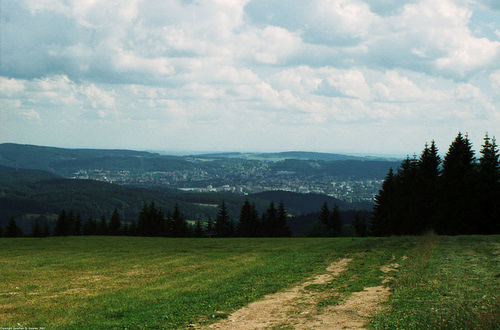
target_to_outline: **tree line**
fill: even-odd
[[[420,156],[408,157],[403,161],[396,172],[390,169],[375,200],[371,225],[371,231],[374,236],[403,235],[418,235],[430,230],[443,235],[484,234],[500,234],[500,176],[499,153],[495,138],[492,139],[486,134],[478,160],[468,136],[459,133],[450,146],[442,161],[433,140],[430,145],[426,145]]]
[[[144,204],[139,214],[137,221],[127,222],[122,221],[121,216],[116,208],[108,219],[104,213],[98,220],[90,216],[85,222],[78,212],[62,210],[59,215],[52,231],[46,222],[43,227],[36,218],[29,236],[34,237],[95,235],[122,236],[169,237],[288,237],[292,234],[286,224],[287,214],[284,204],[280,202],[277,208],[272,201],[261,216],[254,203],[250,204],[246,199],[240,211],[238,220],[236,224],[230,215],[223,200],[220,206],[217,215],[213,221],[209,216],[208,221],[195,220],[195,224],[189,224],[176,203],[172,212],[166,212],[153,201],[148,204]],[[4,234],[2,227],[0,227],[0,236],[13,237],[23,236],[13,217],[9,221]]]

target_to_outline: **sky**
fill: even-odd
[[[4,0],[0,2],[1,16],[0,39],[0,143],[8,142],[72,148],[109,148],[179,152],[247,151],[310,151],[383,155],[419,154],[426,143],[434,140],[443,154],[459,131],[467,133],[476,151],[480,150],[485,134],[500,137],[500,1],[496,0],[171,0]]]

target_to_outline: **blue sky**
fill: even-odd
[[[286,1],[264,0],[123,0],[119,1],[81,0],[2,0],[1,4],[0,123],[0,141],[64,147],[79,147],[182,151],[274,151],[297,150],[371,154],[411,154],[420,152],[425,143],[434,139],[443,153],[459,131],[467,132],[478,151],[486,132],[500,138],[500,1],[494,0],[290,0]]]

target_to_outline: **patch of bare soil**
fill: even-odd
[[[361,292],[355,292],[344,302],[338,305],[325,307],[319,312],[316,303],[326,298],[329,293],[306,290],[307,285],[323,284],[331,281],[346,268],[351,259],[343,259],[331,264],[327,269],[328,273],[316,276],[315,278],[283,292],[276,293],[265,296],[262,300],[254,302],[233,313],[228,318],[209,326],[209,328],[220,329],[265,329],[277,327],[291,327],[297,329],[357,329],[362,328],[370,316],[382,310],[381,303],[387,300],[390,294],[389,289],[383,285],[379,286],[366,288]],[[380,268],[385,273],[396,270],[399,265],[393,263]]]

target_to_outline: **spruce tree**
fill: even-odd
[[[147,236],[148,212],[148,207],[146,203],[144,203],[142,208],[139,214],[139,216],[137,224],[137,235],[140,236]]]
[[[213,222],[212,218],[209,216],[206,227],[206,233],[208,237],[211,237],[215,235],[214,223]]]
[[[232,235],[232,221],[227,210],[225,203],[225,201],[222,201],[219,211],[216,218],[214,226],[215,232],[218,237],[228,237]]]
[[[417,167],[418,167],[416,180],[417,182],[415,196],[414,195],[416,208],[415,213],[416,217],[412,224],[413,230],[409,233],[414,234],[421,234],[430,229],[435,228],[436,216],[438,208],[439,190],[440,168],[441,160],[438,154],[438,150],[433,139],[430,147],[426,144],[424,149],[419,159]]]
[[[352,224],[355,232],[355,235],[358,237],[366,237],[367,235],[367,224],[365,218],[360,218],[359,214],[356,213],[355,218],[355,219]]]
[[[66,211],[63,209],[59,215],[56,224],[54,231],[54,236],[65,236],[69,235],[70,228],[69,224],[69,220]]]
[[[105,214],[103,214],[100,219],[99,223],[98,224],[98,235],[108,235],[109,233],[109,229]]]
[[[183,214],[180,211],[178,204],[176,203],[174,207],[174,211],[172,213],[172,236],[175,237],[186,237],[188,232],[188,226]]]
[[[375,197],[374,201],[375,201],[370,229],[374,236],[388,236],[394,234],[393,225],[395,221],[393,208],[394,200],[397,193],[396,179],[392,168],[391,167],[384,181],[383,181],[381,189]]]
[[[42,232],[42,237],[49,237],[51,235],[49,225],[46,223],[45,222]]]
[[[266,210],[263,214],[261,224],[262,222],[262,232],[264,237],[277,237],[278,235],[277,220],[277,211],[275,207],[273,202],[271,201],[268,208]]]
[[[74,213],[71,209],[67,214],[67,231],[65,235],[66,236],[70,236],[74,234],[75,221],[76,221],[74,214]]]
[[[111,216],[109,224],[109,235],[116,236],[120,234],[121,224],[120,216],[116,208],[115,208]]]
[[[259,229],[258,212],[256,215],[255,204],[251,205],[246,198],[245,201],[240,211],[238,227],[238,232],[239,236],[246,237],[257,237],[259,234]]]
[[[287,214],[283,201],[280,201],[279,206],[278,204],[277,219],[277,236],[280,237],[287,237],[291,236],[291,233],[289,228],[287,224]]]
[[[17,226],[16,222],[13,217],[11,217],[6,228],[6,237],[18,237],[22,236],[22,230]]]
[[[82,221],[80,213],[77,213],[76,217],[75,218],[72,230],[72,235],[77,236],[81,235],[82,233]]]
[[[328,228],[331,227],[330,224],[331,217],[330,216],[331,212],[326,201],[326,199],[323,204],[318,217],[318,221],[325,226],[319,226],[315,229],[316,235],[319,235],[318,231],[322,228],[323,228],[327,231],[322,235],[326,236],[330,236],[328,234]]]
[[[93,219],[91,215],[84,224],[82,228],[82,234],[85,235],[97,235],[98,233],[98,226],[96,220]]]
[[[132,236],[137,236],[138,234],[138,230],[137,225],[135,221],[132,221],[129,227],[129,235]]]
[[[396,176],[396,188],[398,193],[393,196],[393,203],[392,207],[393,213],[391,217],[392,222],[391,226],[394,234],[399,235],[404,235],[413,234],[414,227],[414,223],[417,222],[418,213],[417,196],[416,196],[418,181],[417,183],[418,163],[415,155],[412,159],[408,156],[401,164]]]
[[[329,228],[331,235],[332,236],[337,237],[342,236],[343,232],[342,227],[343,227],[343,223],[339,208],[337,205],[335,205],[330,215],[331,220],[329,222],[331,223],[331,227]]]
[[[35,219],[31,233],[30,237],[36,237],[34,238],[42,237],[42,230],[38,219]]]
[[[477,207],[474,202],[477,191],[477,178],[475,153],[468,138],[459,133],[455,139],[451,144],[444,158],[441,179],[441,190],[440,211],[439,218],[436,224],[436,230],[441,234],[451,235],[462,234],[472,234],[477,220]]]
[[[197,219],[196,224],[194,231],[194,236],[195,238],[199,238],[203,237],[204,232],[203,231],[203,227],[200,219]]]
[[[495,138],[492,139],[486,134],[482,148],[480,152],[481,156],[478,165],[478,183],[477,204],[479,217],[477,224],[476,233],[481,234],[500,234],[500,169],[499,152]]]

